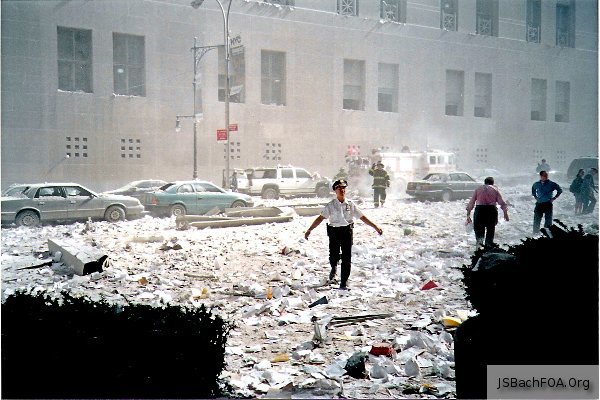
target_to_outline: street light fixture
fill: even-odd
[[[222,13],[224,28],[224,39],[225,61],[225,126],[227,139],[226,146],[226,184],[225,188],[229,188],[230,182],[230,136],[229,121],[230,119],[229,114],[230,92],[229,72],[230,50],[229,27],[229,17],[231,5],[234,0],[230,0],[226,12],[221,1],[222,0],[215,0],[218,4]],[[193,0],[190,4],[194,9],[198,9],[203,4],[204,0]]]

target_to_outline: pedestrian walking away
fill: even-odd
[[[379,207],[380,203],[383,208],[386,198],[386,190],[390,183],[390,178],[388,173],[384,169],[383,162],[379,161],[373,164],[371,168],[368,172],[373,178],[373,182],[372,187],[374,190],[374,206]]]
[[[536,182],[532,185],[532,195],[536,200],[534,211],[533,232],[534,235],[539,233],[542,216],[545,218],[544,223],[544,228],[550,228],[552,224],[553,212],[553,202],[562,194],[562,188],[555,182],[551,181],[548,177],[548,172],[544,170],[539,172],[540,180]],[[552,194],[556,191],[556,195]]]
[[[569,191],[574,194],[575,200],[575,214],[581,214],[583,209],[582,190],[583,178],[585,174],[585,169],[579,169],[578,173],[572,182],[569,187]]]
[[[536,168],[536,172],[540,173],[538,172],[544,171],[549,172],[551,169],[550,165],[546,162],[546,159],[542,159],[540,164],[539,162]]]
[[[331,268],[328,280],[332,281],[336,274],[337,265],[341,257],[341,271],[340,290],[348,290],[348,280],[351,270],[351,255],[353,240],[354,217],[375,229],[380,236],[384,231],[366,217],[353,201],[346,199],[345,195],[347,184],[346,180],[340,179],[333,183],[332,188],[336,194],[336,198],[327,203],[321,213],[313,222],[304,235],[305,239],[308,240],[310,234],[324,219],[328,219],[327,230],[327,234],[329,238],[329,259]]]
[[[509,222],[508,207],[497,187],[495,186],[493,177],[486,177],[483,184],[475,190],[466,208],[467,212],[467,223],[471,223],[471,212],[475,206],[473,228],[475,235],[478,248],[484,244],[484,236],[485,238],[485,247],[494,247],[493,241],[495,233],[495,227],[498,221],[498,214],[497,205],[499,205],[503,211],[504,219]]]
[[[584,176],[581,188],[582,211],[581,214],[588,214],[593,212],[596,202],[596,198],[594,193],[598,193],[598,189],[595,185],[595,179],[597,178],[598,170],[592,166],[589,173]]]

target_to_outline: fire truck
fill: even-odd
[[[409,181],[420,179],[429,173],[436,172],[451,172],[456,171],[456,166],[455,153],[431,149],[427,151],[415,151],[387,152],[373,151],[371,156],[347,155],[346,160],[349,181],[350,185],[356,187],[363,196],[370,191],[372,180],[368,173],[373,164],[380,161],[384,164],[384,168],[390,176],[391,184],[391,190],[395,192],[404,192]]]

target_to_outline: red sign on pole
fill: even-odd
[[[238,124],[236,123],[234,124],[230,124],[229,126],[229,130],[230,132],[234,131],[238,131]]]
[[[227,141],[227,130],[225,129],[218,129],[217,132],[217,141]]]

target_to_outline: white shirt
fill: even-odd
[[[333,227],[339,227],[346,226],[353,223],[353,218],[359,219],[364,215],[360,209],[350,200],[345,199],[342,203],[336,198],[327,203],[321,213],[321,216],[329,219],[329,225]]]

